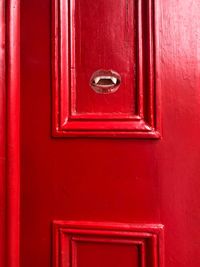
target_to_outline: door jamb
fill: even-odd
[[[12,267],[19,267],[19,223],[20,215],[19,211],[20,203],[20,44],[20,0],[3,0],[0,4],[0,20],[1,24],[0,31],[0,83],[1,88],[0,93],[0,123],[2,131],[0,135],[0,183],[1,187],[0,194],[0,199],[1,203],[0,208],[0,215],[2,215],[0,221],[0,260],[1,266]]]

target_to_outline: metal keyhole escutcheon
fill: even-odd
[[[111,70],[98,70],[94,72],[90,80],[90,85],[95,92],[99,94],[108,94],[115,93],[119,88],[121,82],[121,78],[119,74],[115,71]]]

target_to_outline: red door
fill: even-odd
[[[164,267],[199,267],[200,225],[200,170],[199,166],[200,152],[199,132],[200,128],[200,85],[199,81],[200,43],[200,2],[190,0],[62,0],[21,0],[20,8],[21,16],[21,58],[20,107],[21,111],[20,134],[20,176],[17,163],[18,143],[18,89],[11,78],[7,86],[10,93],[7,97],[9,101],[7,111],[9,115],[7,149],[8,164],[7,219],[9,223],[5,231],[8,235],[7,250],[7,267]],[[7,60],[19,56],[16,52],[17,40],[12,38],[19,28],[15,16],[11,16],[15,9],[17,1],[10,1],[6,8],[10,27],[7,28],[10,45]],[[8,67],[10,77],[15,74],[17,79],[16,69],[11,63]],[[20,238],[18,238],[18,219],[20,219]],[[18,181],[20,181],[20,205],[19,203]],[[20,249],[20,263],[18,266],[18,253]]]

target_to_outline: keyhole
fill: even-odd
[[[90,80],[90,85],[95,92],[101,94],[106,94],[115,93],[118,89],[120,85],[121,81],[121,77],[120,76],[117,72],[110,70],[99,70],[95,72],[94,72]]]

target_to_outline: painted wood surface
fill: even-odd
[[[1,1],[0,6],[0,72],[0,122],[1,126],[0,137],[0,198],[1,206],[0,213],[0,265],[8,267],[19,267],[19,243],[20,239],[19,234],[19,221],[20,183],[20,146],[19,142],[20,136],[19,130],[20,102],[20,89],[19,85],[20,77],[20,50],[19,43],[20,39],[19,32],[20,28],[19,21],[19,1],[15,0],[11,0],[7,1]]]
[[[84,136],[103,137],[160,138],[160,91],[159,84],[156,79],[156,75],[159,71],[159,66],[156,62],[156,51],[159,45],[157,36],[158,32],[156,21],[158,14],[154,11],[157,6],[152,0],[144,1],[102,1],[95,2],[87,1],[59,1],[54,0],[52,10],[52,63],[53,109],[53,134],[58,137],[67,136],[73,137]],[[114,94],[98,94],[90,88],[90,77],[98,70],[106,71],[111,70],[118,72],[121,77],[119,88]]]
[[[159,46],[155,53],[159,70],[156,74],[162,97],[162,140],[109,139],[105,138],[83,139],[51,138],[52,120],[52,100],[51,96],[52,82],[52,64],[51,53],[52,29],[51,2],[47,0],[21,0],[21,111],[21,192],[21,233],[20,237],[21,247],[21,258],[20,267],[47,267],[52,265],[52,224],[53,220],[70,221],[90,221],[94,223],[110,221],[140,225],[141,230],[147,224],[165,224],[165,267],[198,267],[200,263],[199,251],[200,241],[199,227],[200,219],[199,214],[200,200],[199,195],[200,181],[199,156],[200,144],[199,140],[200,120],[199,106],[200,102],[199,88],[200,6],[199,2],[190,0],[186,1],[153,1],[158,30]],[[1,80],[1,111],[0,118],[2,125],[6,125],[7,139],[5,143],[5,131],[1,131],[1,175],[1,184],[5,189],[1,190],[0,197],[2,201],[1,212],[5,212],[5,206],[7,201],[5,220],[0,222],[1,244],[7,252],[1,251],[1,262],[10,267],[19,267],[19,150],[19,53],[19,2],[10,0],[6,5],[6,14],[3,1],[0,6],[1,21],[0,32],[1,51],[0,56],[1,63],[0,75],[7,77]],[[123,255],[130,256],[128,248]],[[6,34],[6,47],[2,46]],[[133,263],[138,267],[138,260]],[[5,31],[5,20],[7,26]],[[5,72],[5,61],[7,67]]]

